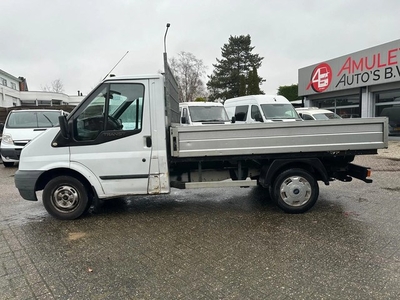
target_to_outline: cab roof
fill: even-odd
[[[246,95],[248,96],[244,96],[233,98],[227,99],[224,104],[235,103],[258,102],[256,103],[263,104],[284,103],[286,104],[290,101],[283,96],[281,95]]]

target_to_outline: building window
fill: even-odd
[[[21,105],[24,106],[37,106],[36,104],[36,100],[21,100]]]
[[[389,135],[400,135],[400,90],[393,90],[391,91],[387,91],[374,94],[375,106],[375,116],[382,116],[388,118],[389,126]]]
[[[2,85],[7,86],[7,80],[3,78],[0,78],[0,80],[2,84]]]
[[[359,94],[354,94],[356,95],[351,95],[343,97],[339,97],[316,100],[312,101],[312,106],[316,107],[330,110],[334,112],[343,118],[360,118],[360,98]]]
[[[11,88],[15,90],[17,89],[16,83],[12,82],[11,83]]]

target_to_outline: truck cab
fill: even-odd
[[[274,122],[279,121],[287,122],[288,121],[300,121],[302,120],[291,103],[284,96],[278,95],[247,95],[249,96],[244,96],[225,100],[224,105],[229,117],[235,117],[236,123]]]
[[[231,123],[226,112],[225,107],[221,103],[213,102],[179,102],[180,118],[180,124],[185,125],[200,125],[223,124],[227,124]]]

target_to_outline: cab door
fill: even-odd
[[[98,197],[106,197],[131,194],[147,194],[151,154],[152,150],[149,106],[150,92],[148,80],[136,80],[134,81],[113,81],[104,83],[99,86],[72,117],[72,142],[70,146],[70,157],[71,167],[78,170],[83,168],[97,178],[101,184],[104,194]]]

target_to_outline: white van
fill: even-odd
[[[236,123],[273,122],[276,121],[302,121],[292,104],[283,96],[279,95],[249,95],[225,100],[224,105],[229,118],[235,117]]]
[[[3,130],[1,143],[0,146],[1,158],[5,167],[9,167],[13,166],[15,162],[18,162],[22,148],[31,140],[50,127],[58,126],[58,117],[63,114],[67,115],[68,113],[61,110],[37,109],[31,109],[29,110],[12,110],[8,115],[5,122]]]
[[[231,123],[230,119],[229,119],[224,106],[220,103],[216,102],[179,102],[180,116],[180,123],[184,125],[200,125],[223,124],[227,124]]]

